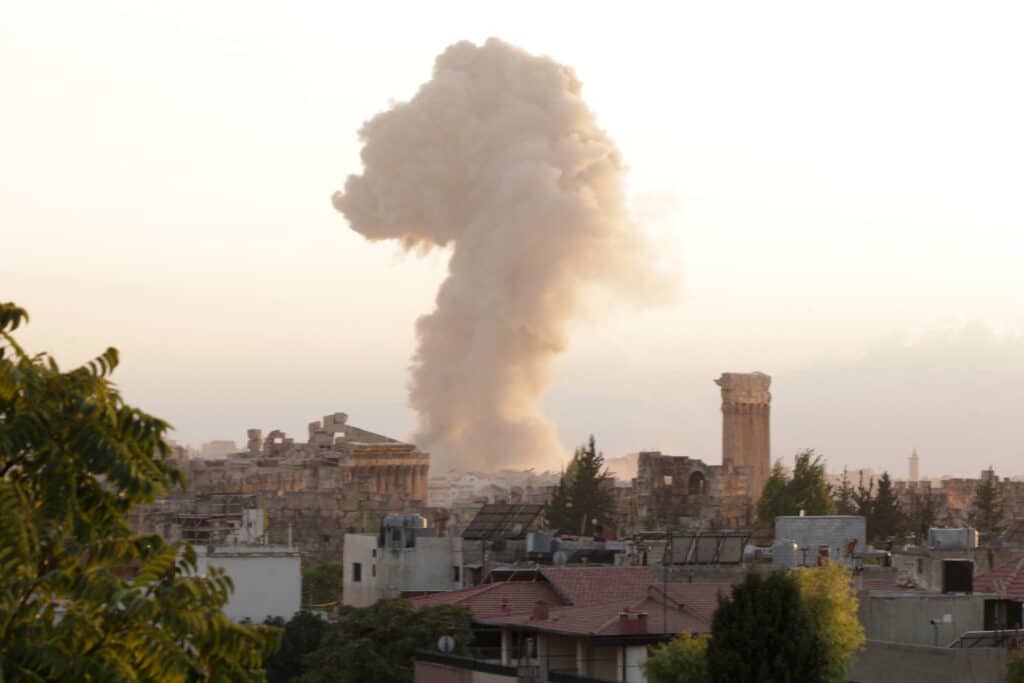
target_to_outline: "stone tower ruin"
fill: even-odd
[[[723,421],[722,464],[749,468],[749,494],[755,503],[759,499],[769,475],[771,466],[770,447],[770,407],[771,395],[769,391],[771,377],[763,372],[748,373],[724,373],[714,382],[721,387]]]

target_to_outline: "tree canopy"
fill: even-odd
[[[731,597],[722,599],[713,618],[711,639],[685,634],[655,649],[643,667],[650,683],[742,683],[758,681],[788,681],[804,683],[843,683],[857,651],[863,647],[865,634],[857,616],[858,602],[849,571],[841,565],[830,564],[823,567],[798,569],[788,573],[777,572],[765,578],[753,573],[734,588]]]
[[[816,625],[803,601],[800,584],[795,575],[776,571],[767,577],[752,573],[733,589],[731,597],[721,599],[712,621],[712,635],[707,652],[709,670],[714,683],[759,683],[764,681],[818,683],[830,680],[829,650],[826,642],[818,634]]]
[[[455,654],[466,654],[471,637],[471,612],[464,606],[441,605],[414,610],[405,599],[383,599],[368,608],[342,607],[337,624],[330,627],[316,650],[304,658],[306,673],[296,680],[302,683],[412,683],[414,654],[417,649],[433,648],[441,635],[451,635],[455,641]]]
[[[1000,533],[1005,530],[1003,503],[993,470],[989,469],[983,474],[976,487],[968,514],[968,521],[973,526],[987,539]]]
[[[787,476],[780,460],[774,464],[758,504],[758,519],[762,525],[772,525],[776,516],[797,515],[802,511],[808,515],[822,515],[835,514],[836,508],[826,476],[823,458],[811,448],[797,453],[794,457],[793,477]]]
[[[184,481],[169,459],[165,422],[125,403],[109,377],[118,365],[118,353],[113,347],[83,366],[64,372],[50,354],[28,354],[11,333],[28,320],[27,312],[12,304],[0,304],[0,680],[135,681],[262,681],[263,657],[277,646],[277,629],[231,623],[222,610],[232,589],[231,580],[215,567],[198,576],[196,555],[190,546],[164,542],[158,535],[133,535],[124,513]]]
[[[683,632],[676,638],[655,648],[644,662],[643,670],[648,683],[712,683],[707,657],[708,637]]]
[[[916,536],[919,542],[923,542],[927,538],[928,530],[937,524],[942,501],[938,495],[932,491],[930,487],[915,488],[910,494],[910,509],[907,513],[907,529]]]
[[[608,486],[610,475],[604,464],[603,455],[596,450],[595,438],[591,434],[587,444],[576,449],[573,457],[555,488],[548,506],[547,517],[550,526],[568,534],[585,534],[594,532],[594,520],[601,526],[609,526],[614,522],[615,502],[612,492]]]
[[[838,564],[828,564],[822,567],[794,569],[802,597],[803,610],[817,637],[825,646],[826,676],[823,680],[832,683],[842,683],[847,680],[847,674],[856,652],[862,648],[865,642],[865,633],[857,615],[858,601],[849,570]]]
[[[833,492],[833,497],[836,509],[836,514],[845,515],[852,515],[857,513],[856,503],[854,498],[855,490],[849,480],[847,469],[844,467],[842,478],[839,485]]]
[[[265,660],[265,667],[268,683],[286,683],[300,676],[307,671],[306,660],[307,656],[319,648],[325,634],[330,627],[329,623],[314,612],[300,611],[287,621],[280,617],[270,617],[263,623],[282,629],[282,639],[280,649]]]
[[[865,485],[862,477],[853,496],[857,514],[865,517],[867,540],[872,543],[881,543],[896,539],[906,533],[911,523],[896,495],[888,472],[882,472],[876,492],[873,478]]]

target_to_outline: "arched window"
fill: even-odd
[[[688,493],[691,495],[704,495],[706,488],[706,481],[704,475],[700,472],[694,472],[689,476],[688,487]]]

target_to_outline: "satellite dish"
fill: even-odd
[[[442,635],[437,642],[437,648],[441,653],[450,654],[455,649],[455,639],[450,635]]]
[[[553,554],[552,559],[553,563],[557,566],[565,566],[568,560],[568,556],[566,552],[559,550]]]

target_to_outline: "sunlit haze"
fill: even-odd
[[[673,282],[674,295],[642,309],[594,290],[572,326],[541,408],[566,450],[593,434],[608,457],[648,449],[720,461],[718,374],[759,370],[773,375],[772,457],[813,446],[833,469],[867,467],[904,476],[911,449],[918,449],[923,475],[976,475],[988,464],[1004,475],[1023,475],[1024,299],[1024,91],[1019,87],[1024,6],[1014,3],[631,3],[515,3],[503,11],[494,3],[9,3],[0,14],[0,300],[16,301],[33,316],[21,339],[71,365],[116,345],[124,362],[116,377],[128,400],[172,422],[177,441],[244,440],[246,427],[281,428],[302,438],[307,421],[341,410],[368,429],[406,438],[418,428],[407,397],[416,318],[431,312],[451,251],[406,254],[396,244],[367,242],[332,208],[330,195],[361,170],[360,125],[427,82],[436,56],[460,39],[480,44],[492,36],[572,67],[583,84],[583,97],[624,158],[630,211],[656,250],[650,266]]]

